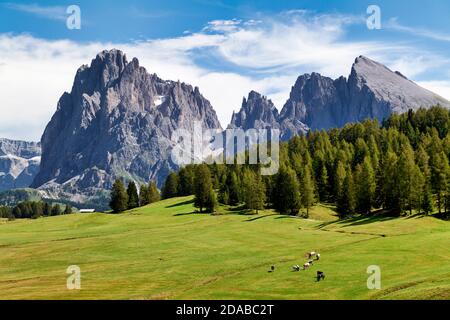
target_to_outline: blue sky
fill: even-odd
[[[166,79],[181,80],[199,86],[202,93],[210,100],[217,111],[223,126],[228,124],[233,110],[238,110],[242,99],[250,90],[256,90],[269,96],[280,110],[288,97],[290,88],[300,74],[316,71],[331,77],[348,75],[354,58],[362,53],[401,72],[420,84],[450,99],[450,1],[443,0],[423,1],[346,1],[302,0],[292,1],[182,0],[154,1],[100,1],[0,1],[0,89],[0,137],[38,140],[56,106],[58,99],[64,91],[69,91],[76,71],[80,65],[89,63],[98,51],[115,47],[127,53],[130,60],[135,55],[147,69]],[[67,7],[75,4],[81,8],[81,30],[70,30],[66,27]],[[366,25],[368,5],[378,5],[381,11],[381,30],[369,30]]]

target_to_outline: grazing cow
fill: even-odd
[[[273,264],[271,267],[271,268],[272,273],[275,269],[275,266]]]
[[[296,265],[292,267],[293,271],[297,272],[300,271],[300,266],[298,265]]]
[[[320,255],[321,254],[317,253],[316,258],[316,260],[320,260]]]
[[[316,256],[316,252],[312,251],[314,252],[311,252],[307,253],[308,258],[310,259]]]
[[[305,263],[303,266],[303,270],[305,270],[309,269],[311,265],[309,263]]]
[[[325,276],[324,272],[320,271],[317,271],[317,280],[318,282],[322,280],[325,280]]]
[[[314,261],[311,259],[307,262],[312,266]]]

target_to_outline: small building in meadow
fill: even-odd
[[[93,209],[80,209],[79,212],[82,213],[93,213],[97,210]]]

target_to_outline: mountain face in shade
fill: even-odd
[[[63,94],[59,101],[56,111],[46,128],[41,140],[42,148],[42,158],[40,170],[32,185],[46,193],[48,198],[57,197],[79,202],[97,195],[110,188],[115,178],[121,177],[143,183],[154,179],[160,186],[168,172],[177,168],[169,159],[172,145],[170,138],[173,132],[178,129],[192,130],[195,121],[200,121],[203,128],[221,128],[215,112],[209,102],[200,94],[199,89],[184,83],[162,80],[154,74],[150,74],[141,66],[135,57],[130,63],[120,50],[112,50],[99,53],[89,66],[82,66],[77,72],[71,92]]]
[[[18,141],[0,138],[0,191],[12,189],[25,188],[30,186],[35,176],[39,170],[41,150],[39,143],[32,142]]]
[[[284,135],[286,139],[296,134],[304,132],[305,125],[313,130],[329,129],[343,126],[348,123],[362,121],[369,118],[381,121],[387,118],[392,113],[404,113],[411,109],[415,111],[422,107],[426,108],[437,105],[450,108],[450,102],[434,93],[423,88],[408,79],[399,72],[394,72],[381,64],[360,55],[355,61],[348,79],[341,77],[335,80],[316,73],[303,75],[299,77],[292,89],[288,100],[280,113],[280,120]]]
[[[253,128],[258,129],[264,129],[268,128],[279,129],[279,115],[277,110],[271,100],[269,100],[264,96],[252,90],[249,94],[247,99],[244,98],[242,104],[240,111],[237,113],[233,113],[231,122],[228,128],[241,128],[245,130]]]

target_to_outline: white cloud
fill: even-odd
[[[23,12],[35,15],[41,17],[49,19],[58,20],[66,20],[67,18],[66,12],[66,8],[62,6],[42,6],[35,4],[27,4],[9,3],[5,3],[4,6],[9,9]]]
[[[334,15],[313,15],[302,11],[282,13],[279,17],[247,21],[223,20],[211,22],[204,30],[174,38],[128,43],[78,43],[67,40],[53,41],[35,38],[29,35],[0,34],[0,89],[0,136],[18,139],[38,140],[56,107],[57,101],[64,91],[70,91],[76,70],[83,64],[88,64],[97,53],[105,49],[118,48],[126,53],[130,61],[132,57],[138,57],[141,64],[151,73],[156,73],[163,79],[180,80],[199,87],[203,95],[210,100],[217,112],[223,127],[228,125],[233,110],[239,110],[243,96],[253,89],[269,96],[280,110],[288,97],[290,89],[300,74],[315,71],[331,77],[347,75],[356,56],[363,54],[381,62],[413,79],[430,68],[441,68],[448,63],[444,58],[406,46],[383,42],[343,41],[347,25],[362,22],[358,17]],[[203,57],[218,61],[219,67],[210,67]]]
[[[450,42],[450,34],[446,34],[435,31],[422,28],[412,27],[406,26],[399,23],[397,18],[391,18],[388,22],[386,26],[387,28],[398,31],[412,34],[415,36],[419,36],[435,40],[447,42]]]

